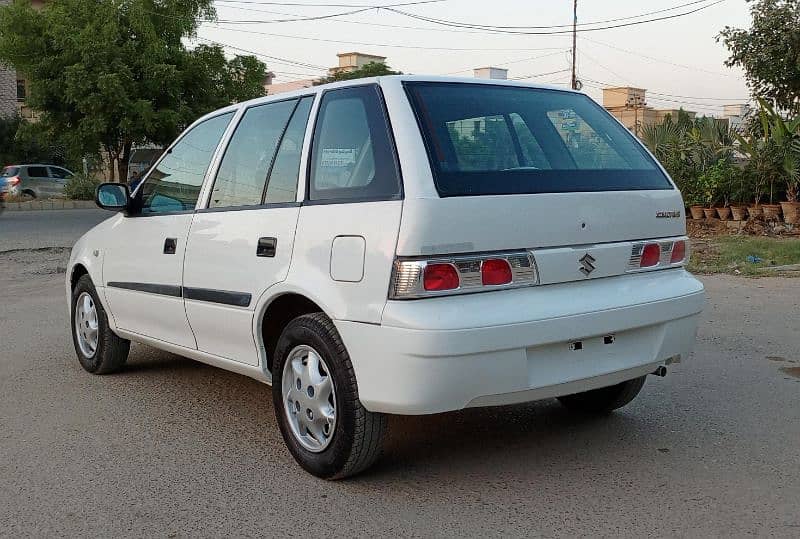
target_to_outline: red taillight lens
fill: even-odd
[[[512,274],[510,265],[505,259],[487,259],[482,262],[481,269],[482,285],[501,285],[510,283],[512,280]]]
[[[7,179],[7,183],[11,186],[15,186],[20,183],[20,181],[19,177],[11,177]]]
[[[673,264],[683,262],[685,258],[686,254],[686,241],[681,240],[674,242],[670,262]]]
[[[455,289],[459,287],[459,277],[456,268],[450,264],[434,263],[424,267],[423,284],[425,291],[442,291]]]
[[[660,246],[656,243],[651,243],[645,245],[642,251],[640,266],[642,268],[656,266],[659,261],[661,252],[660,251]]]

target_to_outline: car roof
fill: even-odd
[[[193,125],[202,121],[227,112],[234,112],[240,108],[314,95],[327,90],[357,86],[362,86],[366,84],[379,84],[395,80],[402,82],[437,82],[505,86],[525,88],[556,90],[565,92],[582,94],[582,92],[558,86],[538,83],[504,79],[491,79],[459,77],[428,75],[387,75],[383,76],[362,78],[323,84],[319,85],[261,97],[235,104],[216,110],[199,118]]]

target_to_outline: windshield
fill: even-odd
[[[584,95],[565,91],[481,84],[409,82],[405,85],[421,129],[440,196],[452,196],[664,189],[673,189],[671,184],[652,158],[636,141],[631,134],[598,105]]]
[[[9,177],[16,176],[20,168],[16,167],[5,167],[0,174],[0,177]]]

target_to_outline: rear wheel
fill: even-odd
[[[37,198],[35,192],[31,190],[26,190],[22,191],[20,196],[21,200],[25,201],[29,201],[34,199]]]
[[[355,374],[348,354],[332,321],[321,312],[299,316],[291,321],[283,331],[277,344],[272,372],[273,380],[272,392],[275,414],[286,444],[295,459],[305,470],[318,477],[326,479],[340,479],[359,473],[373,464],[380,454],[387,423],[386,415],[367,411],[359,400]]]
[[[72,333],[74,346],[81,366],[87,371],[94,374],[109,374],[119,371],[124,365],[129,354],[130,341],[121,338],[112,332],[108,324],[108,319],[102,305],[99,301],[96,290],[89,276],[84,274],[77,282],[72,293]]]
[[[630,403],[639,393],[645,382],[646,375],[638,378],[610,386],[571,395],[563,396],[557,399],[567,408],[575,412],[594,414],[607,414]]]

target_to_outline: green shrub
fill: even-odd
[[[94,200],[96,187],[102,182],[98,180],[79,173],[75,175],[67,181],[64,190],[64,194],[68,199],[79,200]]]

